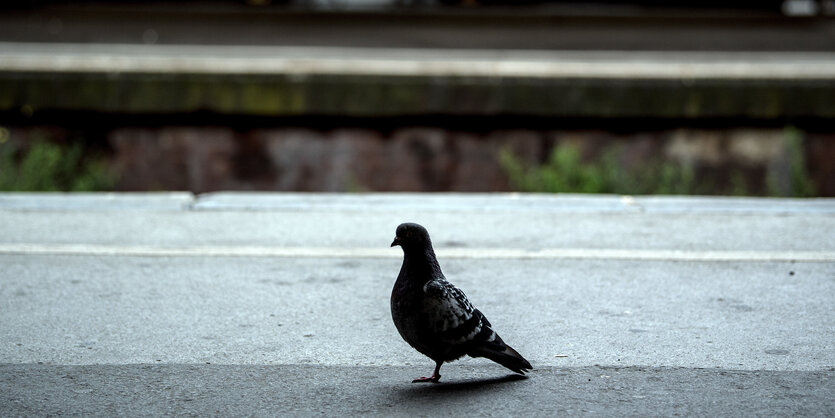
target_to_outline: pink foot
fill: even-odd
[[[433,373],[430,377],[423,377],[413,380],[412,383],[426,382],[437,383],[441,377],[440,372],[441,365],[443,364],[443,361],[436,361],[436,366]]]
[[[412,383],[419,383],[426,382],[437,383],[439,380],[441,376],[438,374],[433,374],[432,376],[428,377],[424,377],[418,378],[413,380]]]

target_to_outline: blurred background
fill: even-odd
[[[835,196],[835,0],[578,1],[422,0],[76,1],[4,1],[0,9],[0,191],[74,191],[251,190],[344,192],[395,191],[528,192],[790,196]]]

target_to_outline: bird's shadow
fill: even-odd
[[[471,379],[450,381],[435,383],[412,383],[411,385],[402,387],[399,391],[402,396],[407,397],[413,397],[436,396],[444,394],[459,394],[473,392],[480,392],[485,390],[497,388],[505,384],[528,379],[526,375],[513,374],[509,374],[504,376],[484,379]]]

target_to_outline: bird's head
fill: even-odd
[[[396,230],[396,235],[391,245],[391,247],[398,245],[402,247],[404,251],[410,249],[424,248],[428,245],[431,246],[431,243],[428,232],[423,226],[415,223],[403,223],[398,226]]]

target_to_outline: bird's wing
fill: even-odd
[[[523,374],[532,367],[528,361],[512,348],[506,345],[502,339],[495,333],[486,317],[479,310],[474,308],[462,291],[443,279],[429,281],[423,288],[425,294],[423,307],[425,316],[428,320],[428,329],[437,340],[473,357],[486,357],[502,365],[515,372]]]
[[[431,280],[423,288],[425,295],[423,306],[423,310],[429,322],[429,329],[441,340],[450,344],[464,344],[482,336],[478,335],[483,331],[493,333],[489,328],[489,324],[481,313],[473,307],[463,292],[450,283],[444,280]]]

